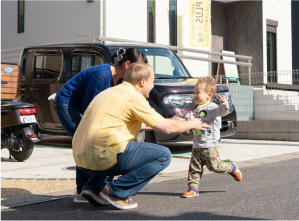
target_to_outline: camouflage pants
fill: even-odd
[[[232,171],[232,166],[228,163],[223,162],[220,158],[219,156],[218,147],[214,147],[216,148],[197,148],[192,150],[192,153],[189,166],[188,179],[188,186],[197,189],[199,189],[199,182],[203,174],[203,167],[205,164],[209,171],[212,171],[218,173],[231,173]]]

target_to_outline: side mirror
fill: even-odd
[[[34,62],[35,57],[34,55],[34,51],[30,52],[29,52],[26,57],[25,70],[25,77],[26,77],[25,81],[27,80],[31,80],[33,79],[35,60]]]

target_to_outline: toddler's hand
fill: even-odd
[[[189,120],[195,119],[194,118],[194,114],[191,110],[190,113],[188,115]]]
[[[220,102],[221,100],[222,105],[226,103],[226,99],[225,96],[221,95],[223,96],[219,96]]]

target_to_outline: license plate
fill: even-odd
[[[25,116],[20,116],[22,122],[25,123],[33,123],[37,122],[35,116],[33,115],[29,115]]]

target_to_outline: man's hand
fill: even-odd
[[[189,114],[188,113],[189,117],[189,121],[190,120],[194,119],[194,114],[191,110]]]
[[[181,111],[182,110],[178,110],[177,114],[172,117],[171,119],[178,120],[186,120],[180,117]]]
[[[194,118],[194,115],[191,111],[190,114],[190,121],[194,122],[194,127],[193,129],[197,130],[201,130],[206,131],[210,126],[211,125],[207,123],[209,122],[199,119],[201,118]]]
[[[219,96],[219,98],[223,106],[226,102],[226,100],[225,96],[221,95],[223,96]]]
[[[194,122],[194,127],[193,129],[197,130],[201,130],[206,131],[210,126],[211,125],[207,123],[202,121],[202,120],[198,118],[193,118],[193,117],[189,120],[193,122]]]
[[[186,121],[187,120],[180,121],[178,124],[178,121],[171,118],[172,119],[164,119],[164,120],[153,127],[154,130],[167,134],[171,134],[176,133],[176,134],[185,132],[191,129],[201,130],[206,131],[210,126],[211,125],[207,123],[198,118],[194,118],[192,112],[190,112],[190,120]]]

